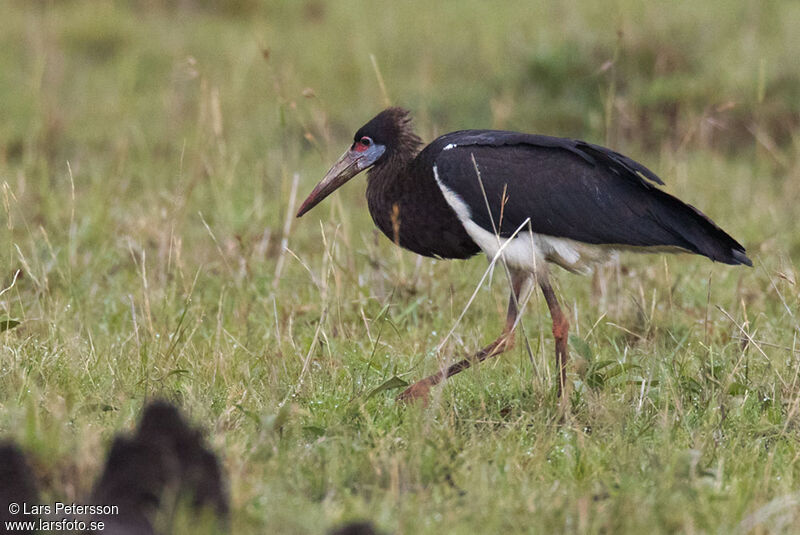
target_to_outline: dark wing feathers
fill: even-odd
[[[437,152],[448,145],[465,146],[476,145],[492,147],[523,145],[545,148],[559,149],[572,153],[592,165],[607,169],[615,174],[647,184],[642,177],[661,185],[665,184],[660,178],[645,166],[625,156],[610,149],[579,140],[540,135],[494,130],[465,130],[450,133],[442,136],[433,142],[429,147]]]
[[[640,175],[660,185],[664,185],[664,183],[658,176],[643,165],[619,153],[601,146],[595,145],[581,141],[573,140],[566,140],[572,143],[577,150],[584,154],[588,154],[594,158],[596,165],[603,167],[620,176],[626,175]],[[643,182],[645,186],[648,183]]]
[[[640,247],[677,247],[729,264],[750,263],[742,246],[698,210],[655,187],[652,183],[664,184],[653,172],[630,158],[605,148],[580,141],[551,137],[495,131],[460,131],[443,136],[424,149],[421,160],[435,163],[439,180],[470,207],[472,219],[485,230],[509,237],[528,219],[532,232],[576,240],[585,243]],[[473,157],[481,178],[479,183]]]

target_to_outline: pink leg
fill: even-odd
[[[429,395],[430,389],[444,380],[486,359],[500,354],[513,347],[515,339],[514,330],[518,314],[519,299],[526,281],[530,275],[525,272],[511,270],[511,277],[512,293],[509,300],[506,322],[503,332],[497,339],[474,354],[452,365],[445,369],[415,383],[410,386],[396,398],[400,401],[406,401],[421,400],[426,403]]]
[[[559,398],[564,394],[567,380],[566,373],[566,366],[569,358],[568,347],[568,341],[569,323],[566,317],[563,313],[557,299],[554,291],[546,275],[539,278],[539,284],[550,311],[553,326],[552,329],[555,341],[556,355],[556,362],[559,375],[558,390]]]

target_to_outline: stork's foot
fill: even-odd
[[[396,397],[396,400],[406,403],[418,401],[422,402],[424,406],[427,405],[430,395],[430,389],[439,382],[432,377],[428,377],[413,384]]]
[[[488,358],[498,355],[514,346],[514,337],[513,333],[510,329],[505,331],[499,338],[473,355],[467,358],[449,366],[446,370],[434,374],[413,384],[395,398],[399,401],[408,402],[418,400],[422,401],[426,406],[429,398],[431,388],[448,378],[468,368],[473,364],[478,363]]]
[[[413,384],[396,397],[396,401],[407,402],[419,400],[427,405],[431,388],[446,379],[486,359],[501,354],[514,346],[514,332],[518,311],[518,303],[522,293],[526,292],[525,288],[530,280],[530,274],[522,271],[511,270],[512,293],[509,299],[508,309],[504,331],[496,340],[473,355],[451,365],[445,369]]]

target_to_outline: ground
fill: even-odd
[[[233,533],[318,533],[347,520],[369,519],[387,533],[491,533],[792,532],[800,522],[800,211],[800,32],[800,4],[785,2],[479,2],[407,2],[107,1],[7,2],[0,25],[0,323],[0,432],[27,450],[47,500],[79,501],[89,493],[114,432],[131,431],[147,398],[175,400],[205,433],[228,473]],[[411,108],[423,139],[462,128],[502,128],[585,139],[627,153],[660,174],[669,191],[703,210],[746,246],[755,267],[729,267],[696,256],[624,255],[594,278],[556,272],[556,286],[572,322],[572,395],[563,418],[556,398],[552,340],[545,301],[537,295],[525,311],[520,342],[512,352],[449,380],[427,408],[394,403],[401,386],[434,371],[440,361],[487,344],[502,328],[508,281],[497,269],[469,301],[488,265],[484,258],[451,262],[417,258],[376,234],[366,209],[363,179],[355,179],[299,221],[292,213],[363,123],[390,102]]]

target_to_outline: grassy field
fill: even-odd
[[[0,435],[16,439],[30,454],[47,499],[80,500],[89,493],[113,433],[131,429],[146,398],[174,399],[203,428],[229,475],[233,533],[314,534],[347,520],[368,518],[387,533],[779,533],[800,530],[800,31],[800,3],[767,1],[651,2],[422,2],[97,1],[9,2],[0,19],[0,314],[21,324],[0,334]],[[645,163],[665,180],[667,190],[701,208],[744,244],[756,267],[734,268],[687,256],[624,256],[594,280],[556,272],[557,287],[571,317],[574,391],[565,421],[559,422],[549,318],[543,298],[534,296],[522,323],[526,344],[448,382],[428,408],[397,405],[397,389],[378,389],[394,377],[411,382],[437,369],[439,359],[475,349],[500,333],[508,285],[498,269],[456,326],[456,321],[488,265],[483,258],[450,262],[419,259],[376,234],[366,208],[359,178],[301,220],[292,220],[292,211],[351,140],[353,132],[388,102],[412,108],[423,139],[460,128],[504,128],[581,138],[611,146]],[[454,332],[441,355],[435,347],[452,328]]]

